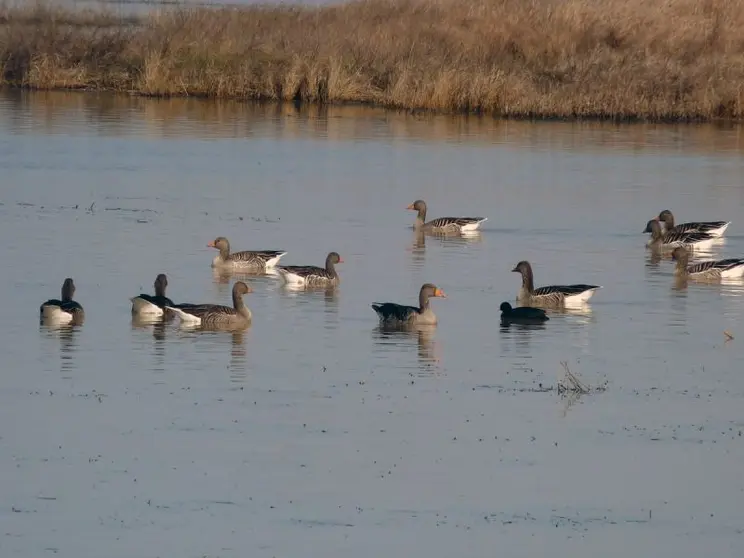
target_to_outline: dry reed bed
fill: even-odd
[[[122,20],[110,14],[65,11],[40,5],[23,8],[0,7],[0,60],[3,84],[42,89],[67,88],[104,89],[152,95],[188,95],[332,103],[361,102],[403,108],[486,113],[505,116],[676,119],[742,118],[744,114],[744,0],[365,0],[321,8],[271,7],[164,9],[138,20]]]

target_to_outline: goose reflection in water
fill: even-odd
[[[61,361],[60,368],[64,371],[75,369],[74,357],[78,347],[77,336],[78,329],[82,326],[76,325],[48,324],[40,323],[40,331],[45,334],[50,339],[57,338],[60,344],[59,348]]]
[[[419,364],[425,368],[440,363],[440,355],[439,345],[434,339],[435,333],[438,328],[434,325],[420,325],[402,326],[380,325],[373,330],[373,337],[376,343],[382,347],[391,345],[399,347],[408,347],[412,346],[415,339],[417,347],[417,353]]]
[[[440,233],[424,232],[420,230],[415,230],[412,244],[410,249],[413,255],[420,257],[425,253],[427,239],[443,246],[462,246],[477,243],[482,241],[482,235],[480,231],[457,233],[447,233],[449,234]]]
[[[229,368],[230,372],[231,380],[235,382],[243,382],[247,376],[247,351],[245,343],[246,334],[244,330],[243,332],[232,332],[231,337],[231,347]]]
[[[171,312],[167,312],[161,317],[133,314],[131,324],[132,330],[144,330],[151,328],[154,341],[153,348],[153,356],[154,362],[151,370],[162,371],[165,369],[165,351],[166,329],[168,323],[173,321],[174,317]]]

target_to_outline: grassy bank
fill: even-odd
[[[72,12],[40,6],[0,8],[0,60],[3,84],[40,89],[69,88],[128,91],[149,95],[187,95],[318,102],[363,102],[403,108],[477,112],[509,116],[680,119],[743,118],[744,109],[744,0],[364,0],[322,8],[256,7],[213,9],[164,9],[138,20],[97,12]]]

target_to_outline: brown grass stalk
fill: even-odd
[[[369,103],[401,108],[527,117],[679,120],[742,119],[744,111],[744,0],[364,0],[322,7],[162,8],[138,19],[91,11],[70,11],[38,4],[18,7],[0,6],[0,84],[42,89],[71,88],[124,91],[161,96],[195,96],[330,103]]]

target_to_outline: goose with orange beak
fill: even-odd
[[[376,303],[371,305],[378,315],[381,325],[433,325],[437,324],[437,318],[430,305],[430,297],[437,297],[446,298],[444,291],[435,285],[430,283],[426,283],[421,287],[419,295],[419,307],[408,306],[390,302],[382,303]]]

